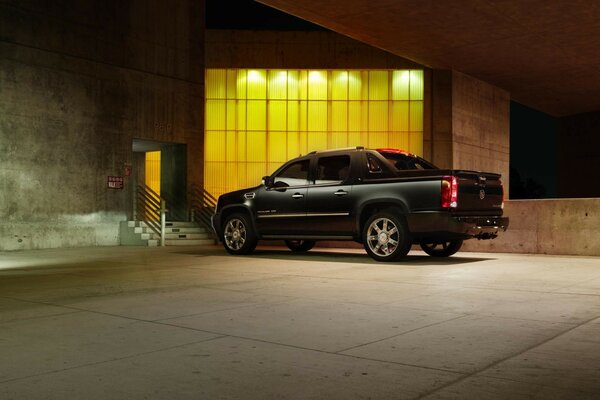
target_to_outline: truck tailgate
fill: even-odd
[[[485,212],[485,214],[500,214],[503,206],[503,189],[499,174],[471,171],[464,171],[454,171],[454,175],[458,178],[458,206],[456,209],[456,213],[472,214],[472,212]]]

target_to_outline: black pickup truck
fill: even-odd
[[[508,218],[503,216],[503,189],[499,174],[470,171],[439,169],[420,157],[395,149],[374,149],[355,148],[313,152],[287,162],[271,175],[263,178],[263,183],[256,187],[228,193],[219,197],[212,223],[227,252],[234,254],[247,254],[253,252],[259,239],[283,239],[292,251],[309,251],[318,240],[352,240],[363,244],[368,254],[377,261],[390,261],[406,256],[412,244],[419,244],[430,256],[445,257],[457,252],[466,238],[492,239],[508,227]]]

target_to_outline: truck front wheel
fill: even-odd
[[[441,242],[429,243],[421,242],[420,245],[424,252],[431,256],[436,257],[447,257],[452,255],[459,251],[463,243],[463,240],[456,240],[454,241]]]
[[[363,241],[365,249],[370,256],[377,261],[392,261],[402,257],[406,256],[410,249],[411,244],[410,237],[407,226],[403,219],[388,211],[384,211],[376,213],[367,220],[363,233]]]
[[[243,214],[234,214],[227,217],[223,226],[223,236],[222,238],[225,249],[228,253],[238,255],[251,253],[255,248],[257,244],[257,239],[255,234],[249,221],[249,217]]]

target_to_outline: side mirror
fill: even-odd
[[[262,179],[262,181],[263,185],[267,188],[269,188],[273,187],[274,179],[273,177],[269,176],[264,176]]]

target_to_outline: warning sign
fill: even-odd
[[[123,189],[124,187],[124,179],[123,177],[115,176],[108,176],[107,185],[108,189]]]

